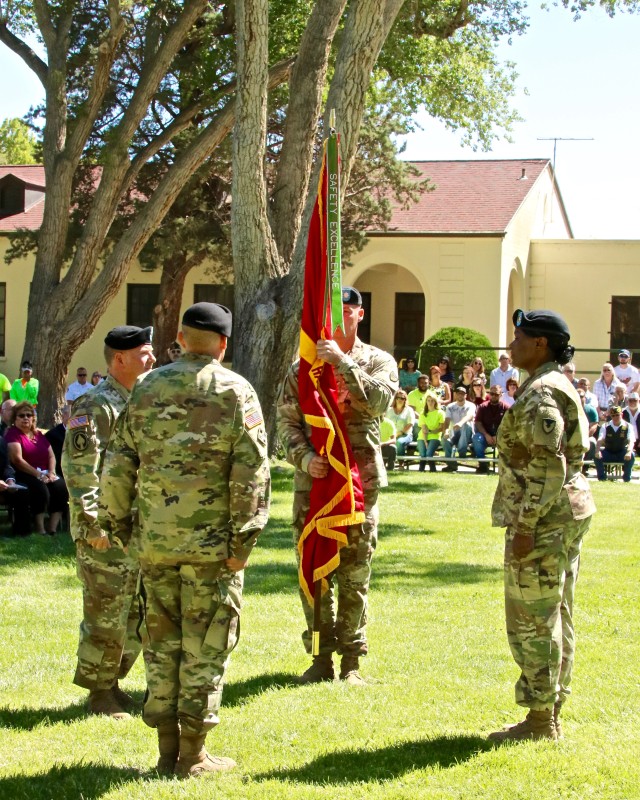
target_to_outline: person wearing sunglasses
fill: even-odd
[[[83,367],[77,369],[76,377],[76,381],[70,384],[65,395],[65,399],[70,403],[74,402],[79,397],[86,393],[91,388],[92,384],[87,381],[88,376],[87,369]]]
[[[615,388],[619,385],[624,386],[615,375],[614,369],[611,363],[605,362],[602,367],[600,378],[595,381],[593,387],[593,391],[597,398],[599,414],[602,421],[608,419],[608,413],[611,403],[615,401]]]
[[[24,401],[16,404],[12,410],[12,424],[5,434],[9,458],[15,470],[17,483],[27,487],[30,509],[35,521],[35,533],[43,535],[54,535],[62,517],[68,508],[68,493],[64,480],[56,475],[56,461],[54,453],[46,437],[37,429],[35,409],[30,403]],[[45,516],[48,511],[48,518],[45,523]]]

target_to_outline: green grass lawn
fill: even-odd
[[[69,536],[0,541],[1,640],[0,669],[0,799],[189,798],[301,798],[374,798],[579,800],[640,798],[639,627],[640,544],[637,485],[593,484],[599,512],[585,541],[575,614],[578,639],[573,696],[563,715],[565,741],[525,743],[494,748],[485,741],[487,733],[523,716],[512,700],[516,674],[504,633],[502,597],[502,530],[490,528],[489,508],[497,478],[470,474],[394,474],[381,499],[381,525],[370,595],[369,654],[361,666],[370,686],[358,689],[340,684],[299,687],[293,681],[310,663],[301,645],[302,620],[289,522],[291,498],[289,467],[275,469],[272,517],[247,570],[242,640],[231,661],[219,727],[208,737],[209,750],[235,758],[238,770],[224,775],[185,782],[155,777],[152,768],[157,757],[155,735],[137,715],[130,723],[88,717],[83,708],[86,693],[72,684],[81,599]],[[141,660],[124,684],[141,701],[145,683]]]

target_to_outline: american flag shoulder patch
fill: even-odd
[[[253,408],[248,411],[248,412],[245,418],[245,427],[250,430],[259,425],[263,423],[263,419],[260,410]]]
[[[67,424],[67,429],[75,429],[89,426],[89,417],[86,415],[82,415],[71,418]]]

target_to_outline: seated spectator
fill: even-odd
[[[506,353],[501,353],[499,357],[499,366],[492,371],[490,375],[490,386],[499,385],[502,389],[504,394],[506,391],[507,382],[510,378],[519,381],[519,373],[518,369],[512,366],[510,356]]]
[[[577,392],[580,398],[589,426],[589,449],[583,458],[587,461],[593,461],[595,454],[597,437],[598,433],[599,417],[596,407],[586,403],[585,391],[578,387]],[[582,469],[583,474],[588,474],[588,465],[585,464]]]
[[[445,428],[445,413],[439,406],[437,396],[428,391],[423,411],[418,418],[418,422],[420,430],[417,442],[418,449],[421,459],[433,457],[439,446],[442,434]],[[419,464],[419,471],[425,471],[426,461],[421,460]],[[436,464],[430,461],[429,466],[430,471],[436,472]]]
[[[91,380],[91,385],[94,386],[98,385],[103,379],[103,378],[102,374],[98,371],[96,371],[92,373]]]
[[[476,458],[484,459],[487,447],[495,448],[497,431],[504,415],[509,408],[502,400],[502,389],[498,384],[490,387],[488,400],[477,407],[475,419],[475,432],[472,438],[473,447]],[[488,474],[490,466],[486,463],[478,463],[477,474]]]
[[[454,388],[464,387],[468,399],[470,399],[471,391],[471,387],[475,373],[471,365],[465,365],[462,370],[461,374],[455,384]]]
[[[399,370],[399,384],[400,388],[408,392],[416,388],[418,384],[418,379],[421,375],[421,372],[417,368],[417,363],[415,358],[411,357],[407,357]]]
[[[50,429],[45,435],[54,453],[56,461],[56,472],[59,477],[64,477],[61,465],[61,459],[67,424],[70,417],[71,407],[68,403],[60,408],[61,422]]]
[[[64,480],[56,474],[54,453],[47,439],[36,427],[36,416],[34,407],[29,402],[20,402],[13,408],[12,425],[5,434],[10,461],[15,470],[17,483],[27,486],[29,505],[36,523],[36,533],[54,535],[61,518],[68,507],[68,493]],[[49,515],[48,523],[45,529],[45,513],[48,509]]]
[[[73,403],[76,399],[86,393],[90,389],[92,384],[87,381],[88,374],[86,368],[81,367],[77,369],[76,376],[76,381],[70,384],[66,393],[65,398],[69,403]]]
[[[438,366],[440,373],[440,378],[442,382],[448,384],[450,389],[453,389],[455,382],[455,377],[451,365],[451,360],[448,356],[444,355],[438,360]]]
[[[172,363],[178,360],[182,355],[182,350],[178,341],[174,341],[171,345],[167,350],[168,363]]]
[[[6,399],[0,408],[0,436],[3,436],[8,427],[11,425],[12,413],[12,408],[16,405],[16,401],[12,399]]]
[[[502,394],[502,399],[508,408],[512,406],[516,399],[515,394],[518,388],[518,384],[517,380],[511,378],[507,380],[506,387],[506,393]]]
[[[638,391],[640,387],[640,373],[637,368],[632,365],[630,350],[625,349],[621,349],[618,354],[618,364],[614,369],[615,374],[617,379],[625,385],[627,392]]]
[[[39,381],[33,377],[33,371],[31,363],[26,359],[21,366],[21,377],[17,379],[12,385],[10,391],[10,397],[18,403],[24,401],[29,402],[33,407],[37,406],[39,386]]]
[[[10,395],[11,386],[11,382],[9,380],[4,374],[0,373],[0,388],[1,396],[3,401],[8,399]]]
[[[471,386],[471,392],[469,396],[470,401],[474,403],[478,407],[484,403],[488,399],[484,384],[483,384],[481,379],[474,377]]]
[[[629,423],[634,429],[635,436],[634,449],[636,455],[640,455],[640,403],[639,405],[640,395],[636,392],[632,392],[628,395],[627,402],[627,408],[623,409],[622,414],[623,420]]]
[[[585,403],[588,405],[593,405],[593,407],[597,409],[598,405],[597,398],[595,394],[591,390],[591,383],[589,379],[585,377],[581,377],[577,383],[577,388],[582,389],[585,393]]]
[[[474,370],[474,377],[479,378],[481,381],[483,386],[485,386],[487,382],[484,366],[482,358],[478,357],[473,357],[475,358],[471,361],[471,365]]]
[[[579,387],[578,386],[578,382],[576,378],[576,368],[574,362],[569,362],[561,367],[563,373],[575,388]]]
[[[380,430],[381,450],[386,469],[391,471],[395,468],[396,454],[396,436],[394,424],[387,416],[380,421]]]
[[[392,403],[386,414],[386,418],[393,423],[394,429],[394,439],[397,455],[402,456],[407,455],[407,447],[413,440],[413,429],[415,421],[415,415],[412,407],[407,404],[407,395],[404,390],[399,389],[394,396]]]
[[[429,386],[429,380],[427,375],[421,374],[418,378],[417,388],[408,393],[407,400],[407,404],[413,409],[415,418],[413,433],[413,441],[417,439],[419,431],[418,418],[423,411]]]
[[[627,405],[627,400],[626,389],[623,383],[615,386],[614,390],[614,394],[609,400],[609,418],[610,416],[610,411],[613,406],[618,406],[624,411]]]
[[[430,392],[437,396],[439,404],[443,406],[451,402],[451,390],[448,384],[442,381],[439,367],[435,365],[430,368],[429,373]]]
[[[631,475],[635,458],[634,453],[635,434],[633,426],[622,419],[622,411],[619,407],[615,406],[610,409],[611,420],[601,427],[596,447],[595,462],[598,480],[602,481],[606,480],[605,464],[612,463],[623,463],[623,480],[628,483],[631,479]]]
[[[458,387],[454,390],[455,400],[446,407],[445,412],[446,425],[442,441],[444,452],[447,459],[452,457],[453,447],[456,447],[459,457],[466,457],[468,448],[471,443],[473,432],[473,422],[476,411],[476,405],[467,399],[464,387]],[[443,471],[452,472],[457,471],[458,465],[452,462],[447,464]]]
[[[15,479],[15,472],[9,461],[7,446],[4,438],[0,437],[0,504],[8,506],[11,510],[11,536],[28,536],[31,532],[31,522],[27,491],[19,487]]]
[[[596,396],[598,409],[601,421],[606,419],[610,406],[610,398],[614,397],[615,393],[615,387],[622,384],[615,376],[613,366],[606,361],[602,368],[601,375],[599,379],[595,381],[593,388]]]

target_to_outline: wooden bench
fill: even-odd
[[[496,471],[498,460],[496,457],[492,457],[478,458],[473,456],[455,457],[437,456],[422,458],[418,455],[408,455],[404,456],[396,456],[396,462],[400,468],[407,470],[414,464],[419,465],[421,462],[427,464],[432,463],[474,465],[484,463],[488,464],[492,472]]]

